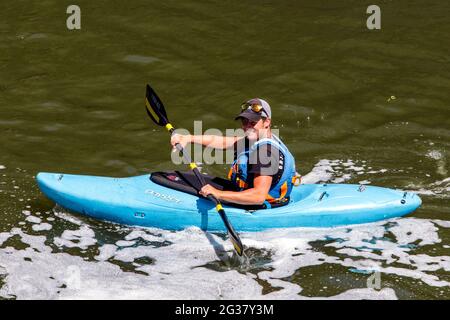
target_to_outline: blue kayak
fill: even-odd
[[[171,230],[178,230],[193,226],[212,231],[225,231],[223,222],[216,211],[213,203],[204,198],[152,182],[152,174],[123,178],[104,177],[50,173],[38,173],[37,180],[39,187],[46,196],[64,208],[94,218],[129,225],[154,227]],[[303,184],[294,187],[288,204],[280,207],[253,210],[224,205],[225,212],[236,231],[257,231],[273,228],[302,227],[328,227],[375,222],[380,220],[403,216],[412,212],[421,205],[421,199],[414,193],[373,186],[349,184]]]

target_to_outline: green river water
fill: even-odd
[[[349,298],[354,299],[450,299],[450,177],[449,172],[450,120],[450,2],[444,1],[282,1],[75,1],[81,9],[81,30],[68,30],[66,25],[68,1],[45,0],[41,1],[13,1],[0,10],[0,299],[116,298],[161,299],[255,299]],[[151,83],[170,112],[172,123],[192,131],[194,121],[202,121],[203,128],[236,128],[234,117],[243,101],[257,96],[272,104],[273,122],[296,159],[298,171],[312,182],[366,183],[417,192],[424,202],[418,210],[405,218],[348,228],[282,230],[242,234],[243,242],[250,247],[245,267],[214,250],[202,231],[194,228],[178,232],[132,228],[80,217],[56,207],[39,192],[34,177],[40,171],[113,176],[129,176],[178,167],[171,162],[168,133],[154,126],[144,112],[145,83]],[[367,9],[372,3],[381,7],[381,30],[366,29]],[[374,269],[380,271],[381,287],[367,289],[367,281]],[[207,173],[225,176],[225,165],[202,166]],[[81,276],[81,285],[73,287],[67,283],[72,269]],[[229,250],[233,251],[221,234],[211,234]]]

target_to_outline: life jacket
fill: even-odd
[[[274,204],[287,203],[294,184],[297,185],[297,181],[298,177],[296,173],[295,162],[294,158],[288,149],[278,137],[272,134],[272,138],[266,138],[259,140],[249,147],[245,147],[244,151],[238,154],[231,167],[229,172],[228,177],[241,191],[249,188],[248,173],[248,169],[250,154],[253,152],[257,152],[258,147],[267,144],[274,146],[279,150],[280,154],[279,161],[284,161],[284,169],[272,176],[279,179],[275,185],[272,185],[266,198],[265,204],[268,209]],[[280,163],[275,164],[279,170]]]

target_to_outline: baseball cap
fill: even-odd
[[[263,117],[267,118],[271,118],[271,108],[269,104],[265,100],[258,98],[253,98],[242,104],[243,111],[234,119],[237,120],[243,118],[247,119],[251,121],[259,121]],[[260,108],[259,112],[253,110]]]

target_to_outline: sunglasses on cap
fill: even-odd
[[[253,103],[244,102],[241,106],[241,109],[244,110],[250,109],[251,110],[256,113],[259,113],[264,112],[264,113],[267,117],[267,113],[263,106],[259,104]]]

